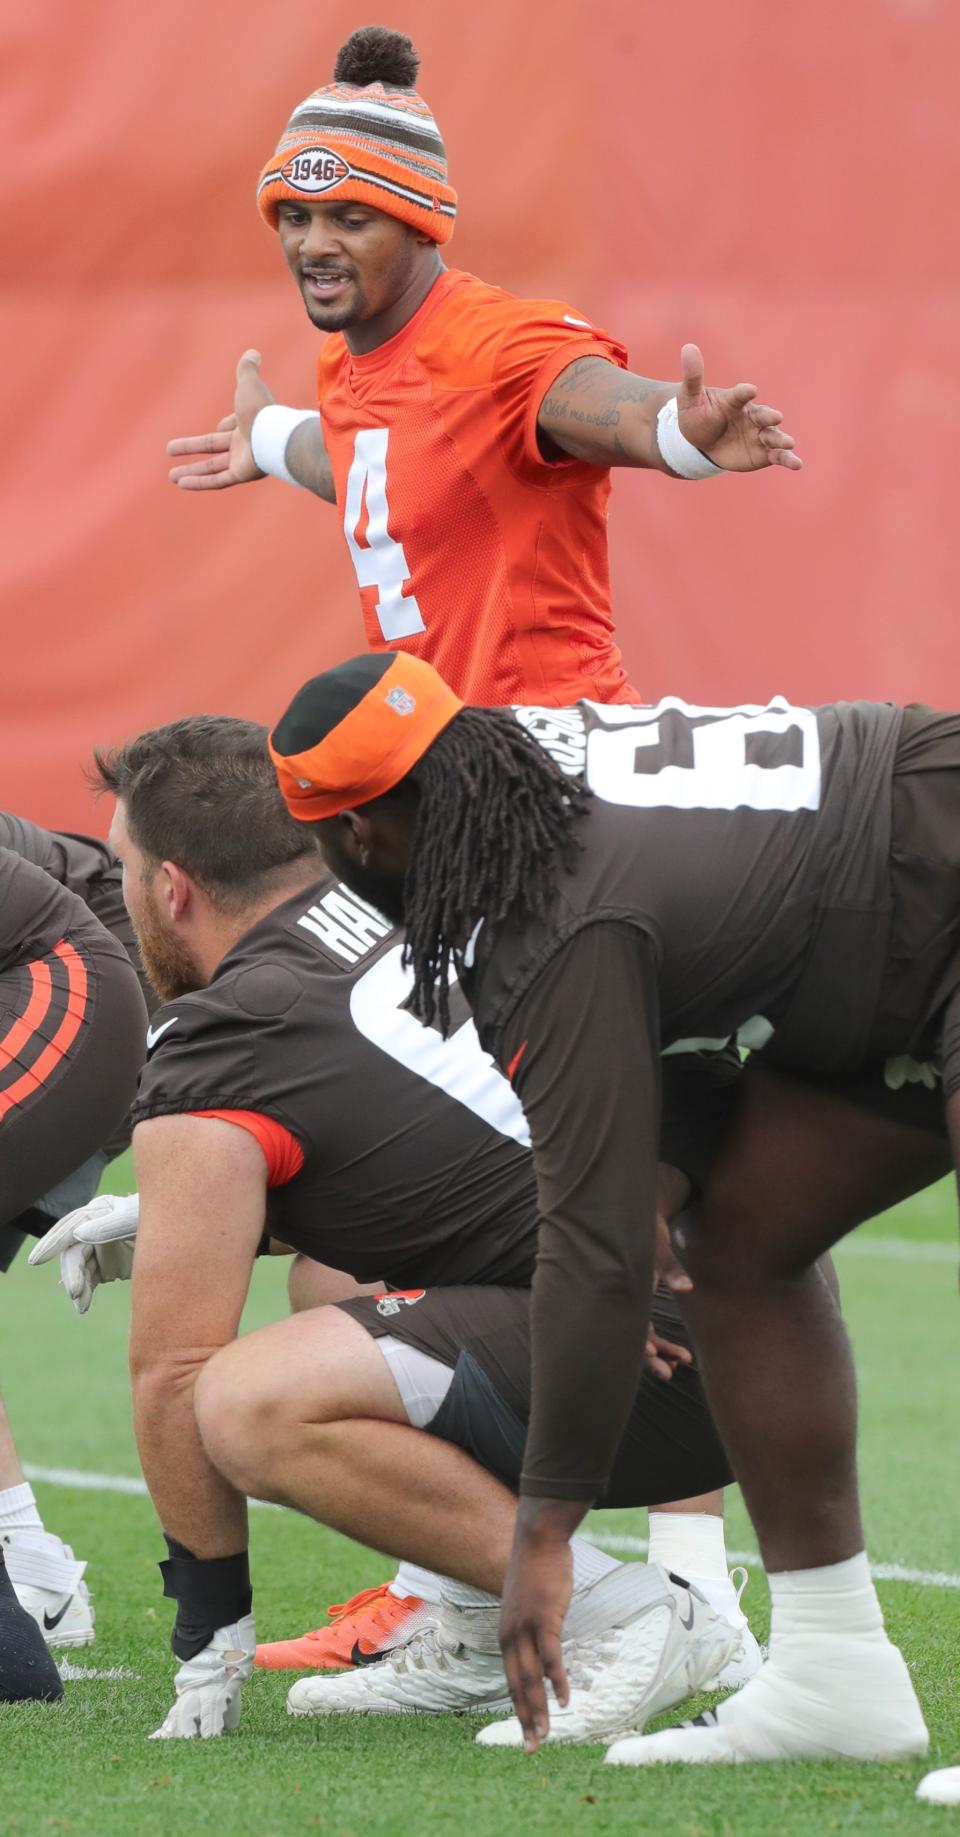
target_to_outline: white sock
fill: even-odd
[[[702,1588],[703,1580],[726,1581],[728,1577],[723,1516],[703,1513],[680,1513],[651,1511],[649,1515],[649,1539],[648,1562],[657,1563]]]
[[[0,1491],[0,1529],[29,1528],[43,1530],[43,1525],[32,1488],[29,1483],[23,1483]]]
[[[839,1563],[806,1570],[777,1572],[768,1576],[772,1605],[771,1652],[785,1640],[829,1634],[886,1641],[882,1612],[864,1551],[856,1556]]]
[[[411,1563],[404,1561],[399,1564],[397,1573],[389,1588],[389,1592],[401,1600],[413,1595],[431,1604],[439,1604],[443,1578],[433,1572]]]

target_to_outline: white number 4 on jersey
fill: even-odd
[[[344,530],[360,588],[375,586],[379,590],[376,610],[383,637],[389,642],[420,633],[426,629],[416,597],[402,592],[410,576],[403,545],[388,534],[387,467],[388,429],[361,429],[355,437],[354,458],[348,475],[344,516]],[[366,541],[363,546],[355,539],[365,500],[367,516]]]

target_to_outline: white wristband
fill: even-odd
[[[686,439],[679,427],[677,397],[671,397],[661,408],[657,417],[657,442],[661,456],[672,471],[681,477],[689,479],[702,479],[712,477],[723,472],[724,468],[718,466]]]
[[[254,460],[261,471],[293,485],[300,483],[289,470],[285,458],[288,442],[294,430],[305,421],[311,419],[319,421],[319,414],[315,410],[296,409],[278,404],[270,404],[259,411],[254,420],[251,432],[251,447]]]

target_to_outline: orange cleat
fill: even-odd
[[[439,1609],[413,1595],[401,1599],[391,1592],[390,1583],[360,1591],[346,1603],[331,1605],[327,1611],[331,1624],[306,1633],[298,1638],[256,1646],[255,1663],[258,1668],[320,1671],[347,1669],[376,1663],[392,1649],[437,1622]]]

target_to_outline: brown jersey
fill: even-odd
[[[531,1278],[534,1244],[535,1194],[528,1133],[519,1102],[478,1043],[473,1022],[459,992],[460,1023],[448,1041],[416,1020],[405,1006],[411,983],[401,964],[402,942],[378,913],[327,876],[283,903],[251,929],[225,957],[207,988],[167,1004],[154,1017],[133,1122],[174,1113],[227,1114],[261,1141],[271,1172],[270,1230],[281,1240],[364,1281],[523,1284]]]
[[[89,836],[48,830],[20,816],[0,811],[0,844],[40,867],[56,881],[83,900],[111,933],[119,939],[138,972],[148,1009],[156,1004],[156,998],[142,970],[135,934],[122,896],[122,865],[105,841]]]
[[[103,925],[95,918],[83,900],[52,877],[41,867],[9,847],[0,845],[0,975],[6,975],[15,969],[48,956],[64,937],[95,954],[104,951],[115,954]]]
[[[89,836],[48,830],[13,813],[0,811],[0,845],[41,868],[55,881],[82,900],[121,945],[137,972],[148,1015],[157,1007],[157,997],[143,969],[135,933],[123,900],[121,863],[105,841]],[[126,1118],[102,1148],[107,1161],[123,1151],[129,1144],[132,1126]]]
[[[609,708],[585,702],[568,711],[517,709],[516,717],[571,775],[582,773],[595,796],[579,826],[580,847],[545,919],[477,926],[465,953],[464,981],[482,1042],[511,1074],[532,1129],[542,1223],[532,1314],[535,1367],[524,1489],[547,1496],[593,1499],[601,1493],[639,1375],[649,1269],[647,1232],[636,1227],[652,1215],[660,1085],[659,1052],[680,1037],[739,1037],[786,1066],[809,1072],[852,1072],[880,1052],[910,1051],[915,1037],[929,1036],[951,975],[960,983],[960,922],[949,883],[907,923],[909,877],[896,874],[890,835],[903,711],[888,705],[696,709],[671,699],[651,708]],[[892,941],[909,937],[913,959],[890,977]]]
[[[76,1056],[90,1034],[101,997],[103,976],[114,978],[118,959],[129,976],[129,967],[121,947],[82,900],[38,866],[8,848],[0,847],[0,1060],[0,1124],[40,1102],[47,1090],[61,1077],[70,1052]],[[133,1017],[144,1014],[134,987]],[[85,1155],[99,1143],[87,1145]]]

